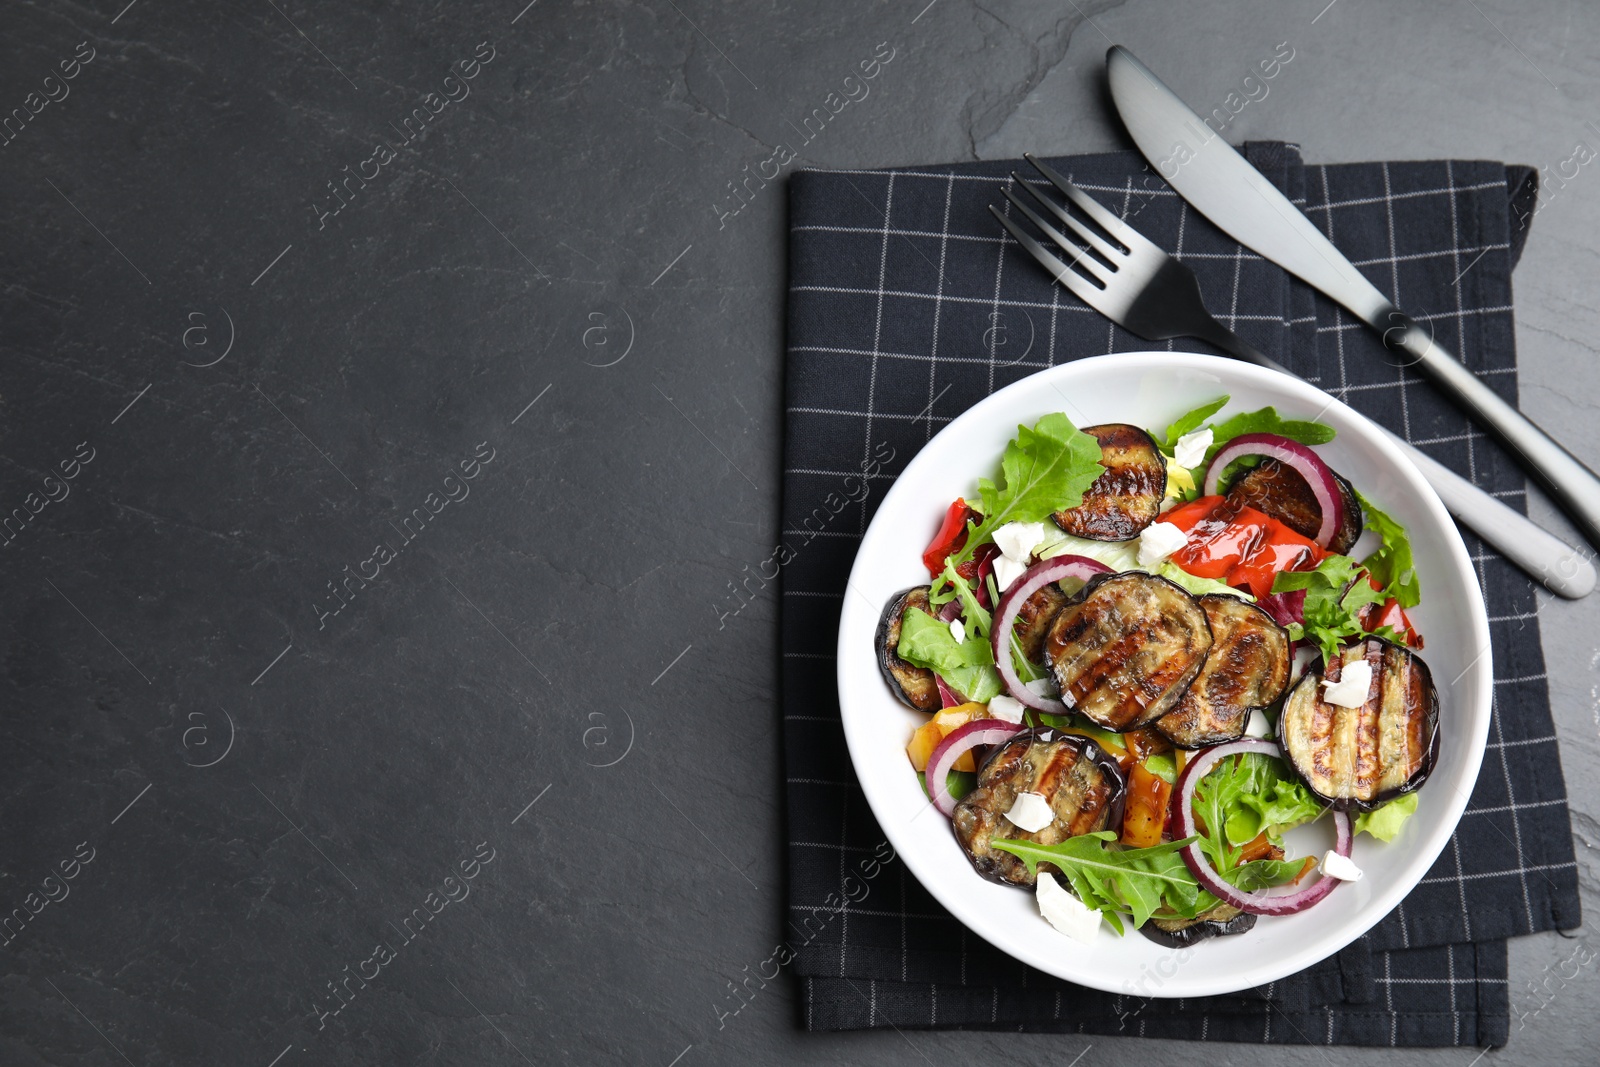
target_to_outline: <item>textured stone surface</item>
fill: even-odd
[[[784,199],[776,185],[732,217],[726,188],[884,40],[897,52],[869,96],[831,122],[803,164],[862,166],[1099,149],[1122,143],[1100,84],[1107,40],[1126,43],[1195,104],[1221,100],[1251,62],[1289,40],[1298,57],[1230,135],[1300,140],[1310,161],[1476,155],[1557,167],[1580,140],[1600,147],[1600,12],[1575,3],[1334,3],[931,4],[469,3],[401,6],[112,1],[8,9],[0,109],[19,107],[86,40],[95,56],[0,152],[0,493],[9,512],[86,440],[94,456],[4,551],[0,910],[15,908],[85,841],[93,857],[0,956],[0,1060],[8,1064],[217,1063],[916,1063],[992,1057],[992,1034],[801,1034],[789,985],[775,984],[720,1030],[714,1008],[727,981],[781,938],[781,855],[773,599],[718,624],[725,584],[773,546],[780,473]],[[1542,209],[1517,278],[1524,409],[1598,466],[1594,278],[1600,178],[1587,166]],[[1599,909],[1600,601],[1545,601],[1540,612],[1588,907]],[[1591,1063],[1600,999],[1594,964],[1566,980],[1574,944],[1550,934],[1513,944],[1513,1045],[1483,1062]],[[1476,1050],[1339,1051],[1338,1062],[1469,1065]],[[1084,1038],[1007,1037],[1018,1063],[1066,1062],[1087,1048]],[[328,583],[362,567],[380,542],[399,550],[338,614]],[[1217,1063],[1321,1063],[1321,1049],[1210,1048]],[[394,952],[337,1017],[328,984],[363,969],[381,940]],[[1082,1064],[1192,1050],[1097,1038]],[[410,145],[398,128],[431,91],[437,111]],[[446,74],[489,42],[467,97]],[[483,441],[493,457],[470,481],[445,480]],[[412,941],[398,929],[414,907],[433,917]],[[340,212],[328,184],[361,169]],[[372,178],[377,138],[401,145]],[[409,543],[399,526],[419,507],[427,524]]]

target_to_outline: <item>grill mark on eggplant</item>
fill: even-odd
[[[1029,730],[996,747],[979,771],[977,787],[958,803],[951,819],[956,838],[980,875],[1002,884],[1032,886],[1035,882],[1021,859],[990,846],[993,839],[1025,839],[1049,845],[1119,823],[1126,785],[1118,765],[1090,739],[1046,730]],[[1037,832],[1025,832],[1005,818],[1020,791],[1038,792],[1050,801],[1056,820]],[[1053,865],[1045,864],[1039,869],[1054,870]]]
[[[1321,509],[1309,485],[1296,470],[1267,457],[1255,467],[1236,477],[1226,496],[1228,500],[1254,508],[1280,521],[1302,536],[1314,538],[1322,522]],[[1343,520],[1331,540],[1328,551],[1340,554],[1346,554],[1359,537],[1364,527],[1363,511],[1351,483],[1337,472],[1333,472],[1343,500]]]
[[[1135,536],[1157,518],[1166,487],[1166,461],[1150,434],[1133,425],[1112,423],[1082,428],[1084,432],[1095,437],[1101,447],[1101,463],[1106,469],[1084,493],[1082,502],[1078,507],[1056,511],[1052,518],[1066,532],[1089,539],[1111,541],[1126,540]]]
[[[1437,694],[1426,664],[1411,650],[1375,637],[1344,646],[1322,675],[1310,673],[1298,683],[1286,701],[1279,725],[1280,742],[1291,766],[1312,792],[1341,810],[1365,811],[1420,787],[1436,763],[1439,739]],[[1364,658],[1373,669],[1373,682],[1361,707],[1352,709],[1330,704],[1322,698],[1321,680],[1338,681],[1346,664]]]
[[[1194,749],[1235,740],[1243,735],[1251,710],[1271,706],[1286,690],[1290,673],[1289,634],[1260,608],[1230,595],[1210,594],[1198,598],[1214,639],[1202,668],[1170,712],[1158,719],[1154,727],[1179,747]]]
[[[897,651],[905,611],[915,608],[927,611],[929,606],[928,589],[924,585],[907,589],[891,598],[880,618],[876,636],[876,657],[882,674],[897,699],[915,710],[926,712],[937,712],[942,704],[934,672],[926,668],[917,667],[898,656]]]
[[[1140,572],[1128,572],[1095,577],[1059,611],[1046,639],[1045,656],[1066,702],[1103,729],[1122,731],[1138,728],[1169,712],[1202,667],[1213,642],[1205,612],[1189,593],[1166,579]]]

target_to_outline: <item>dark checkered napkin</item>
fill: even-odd
[[[845,580],[863,530],[893,477],[944,424],[993,391],[1040,369],[1085,356],[1153,347],[1112,325],[1049,280],[986,214],[1013,163],[988,162],[911,170],[797,173],[791,184],[784,538],[794,556],[783,572],[782,651],[790,865],[789,924],[808,1028],[917,1027],[1066,1030],[1219,1040],[1396,1045],[1503,1044],[1509,1031],[1506,937],[1580,924],[1576,872],[1539,638],[1536,598],[1527,579],[1465,530],[1490,613],[1496,679],[1494,717],[1482,771],[1461,825],[1435,866],[1402,905],[1349,948],[1306,972],[1240,995],[1181,1001],[1095,993],[1028,969],[971,935],[886,853],[845,751],[834,684],[834,645]],[[1517,399],[1510,274],[1520,251],[1535,180],[1531,170],[1476,160],[1304,166],[1292,145],[1254,144],[1246,152],[1355,263],[1507,399]],[[1058,168],[1196,271],[1210,309],[1246,339],[1518,508],[1525,485],[1518,467],[1420,379],[1392,364],[1372,330],[1211,227],[1129,153],[1054,160]]]

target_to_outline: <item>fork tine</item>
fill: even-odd
[[[1059,247],[1073,257],[1073,263],[1091,274],[1102,283],[1110,284],[1110,273],[1082,249],[1068,240],[1007,188],[1002,188],[1002,195]]]
[[[1115,263],[1126,255],[1125,251],[1107,241],[1089,227],[1080,222],[1065,210],[1044,195],[1031,183],[1025,181],[1013,170],[1012,177],[1018,186],[1024,189],[1041,205],[1093,248]]]
[[[1086,279],[1073,271],[993,205],[989,205],[989,210],[1014,239],[1027,251],[1060,283],[1089,305],[1098,309],[1103,301],[1104,290],[1098,289]]]
[[[1025,153],[1025,158],[1060,191],[1116,239],[1130,250],[1139,247],[1155,247],[1153,244],[1094,199],[1086,194],[1065,177],[1030,154]]]

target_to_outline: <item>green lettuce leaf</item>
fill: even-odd
[[[1275,576],[1272,593],[1305,590],[1304,623],[1290,623],[1288,627],[1292,639],[1313,641],[1319,646],[1325,662],[1331,661],[1340,646],[1351,639],[1368,634],[1358,620],[1362,608],[1385,600],[1384,592],[1372,588],[1363,565],[1345,555],[1328,555],[1313,571],[1281,572]]]
[[[1192,918],[1201,895],[1200,887],[1178,852],[1191,838],[1142,849],[1113,849],[1106,846],[1118,836],[1110,830],[1073,837],[1052,846],[1025,840],[991,840],[992,846],[1022,858],[1031,873],[1036,873],[1039,863],[1050,863],[1062,872],[1081,901],[1088,907],[1101,911],[1119,934],[1124,932],[1120,912],[1130,911],[1134,927],[1140,927],[1158,910]]]
[[[1002,487],[986,479],[980,480],[977,508],[984,518],[980,524],[969,521],[969,536],[961,551],[953,557],[956,564],[968,560],[980,545],[991,540],[995,530],[1012,521],[1030,522],[1043,520],[1056,510],[1079,506],[1083,493],[1105,470],[1101,463],[1101,449],[1096,439],[1076,428],[1064,414],[1054,413],[1042,417],[1032,429],[1019,425],[1016,438],[1007,445],[1002,461]]]
[[[1211,863],[1225,877],[1237,866],[1238,850],[1264,832],[1273,843],[1281,845],[1284,831],[1315,820],[1323,813],[1324,806],[1287,772],[1280,759],[1249,752],[1236,760],[1224,759],[1195,786],[1194,809],[1207,831],[1198,844]],[[1289,872],[1291,877],[1298,868],[1297,862]]]
[[[904,613],[897,652],[900,657],[913,665],[934,670],[950,686],[969,700],[985,703],[1003,691],[1003,683],[995,667],[989,641],[971,634],[964,642],[957,643],[948,625],[920,609],[914,608]]]
[[[1389,842],[1400,832],[1403,825],[1416,811],[1420,794],[1413,792],[1397,798],[1372,811],[1357,815],[1354,821],[1354,833],[1369,833],[1378,840]]]
[[[1415,568],[1412,549],[1406,530],[1403,526],[1357,491],[1357,496],[1363,508],[1366,528],[1377,534],[1381,539],[1381,545],[1361,562],[1384,587],[1383,596],[1395,598],[1403,608],[1415,607],[1420,601],[1420,585]]]
[[[1236,414],[1213,426],[1214,442],[1206,457],[1208,461],[1223,445],[1239,436],[1255,433],[1273,433],[1307,445],[1320,445],[1333,440],[1337,433],[1331,426],[1314,421],[1282,418],[1271,405],[1257,410]]]

